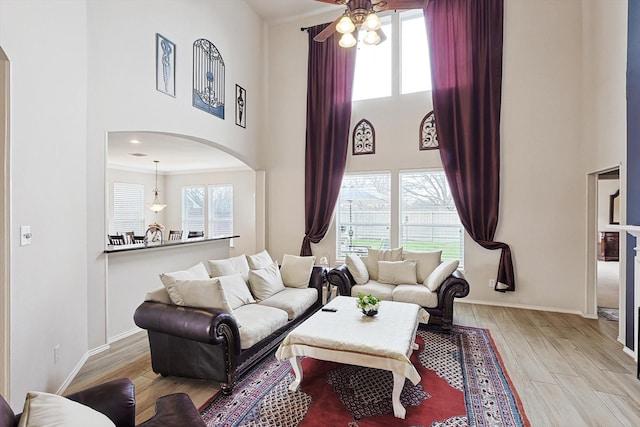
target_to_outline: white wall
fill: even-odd
[[[11,135],[10,139],[11,161],[11,308],[10,401],[13,409],[21,409],[27,389],[56,391],[87,350],[87,273],[86,256],[87,202],[86,163],[87,109],[87,32],[86,3],[82,1],[26,1],[3,0],[0,4],[0,44],[11,61]],[[31,246],[19,247],[19,229],[20,225],[30,225],[33,235]],[[59,344],[61,348],[58,363],[54,365],[53,349]]]
[[[586,190],[585,151],[591,150],[592,142],[583,138],[583,69],[584,65],[583,42],[582,2],[571,0],[542,0],[533,2],[506,0],[505,7],[502,120],[501,126],[502,152],[500,220],[495,239],[511,244],[516,268],[516,292],[501,294],[488,287],[488,280],[495,278],[499,253],[485,250],[467,238],[465,244],[465,273],[471,285],[469,299],[495,304],[537,307],[572,312],[585,312]],[[266,153],[268,184],[267,194],[268,248],[275,257],[299,251],[304,229],[304,167],[307,35],[298,28],[330,21],[334,14],[269,26],[269,98],[267,139],[272,148]],[[438,166],[440,160],[431,153],[417,151],[417,131],[421,118],[430,108],[429,98],[420,99],[374,101],[367,107],[364,102],[354,104],[353,123],[365,116],[375,125],[377,138],[376,155],[349,157],[348,171],[392,170]],[[616,74],[608,80],[617,90],[610,95],[604,86],[598,93],[614,110],[607,114],[623,115],[619,86],[625,79],[619,72],[623,56],[618,45],[624,32],[616,27],[626,15],[621,7],[615,7],[598,26],[598,34],[603,35],[604,45],[596,45],[600,55],[592,61],[612,61]],[[333,251],[334,230],[330,231],[316,252]],[[609,154],[607,142],[598,148],[615,162],[622,150],[617,144]],[[592,5],[596,12],[616,2],[594,0]],[[600,78],[607,65],[598,65],[596,75]],[[587,99],[592,103],[600,102],[600,97]],[[617,48],[610,52],[609,45]]]

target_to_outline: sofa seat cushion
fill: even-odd
[[[238,322],[243,327],[239,328],[241,345],[241,349],[244,350],[249,348],[275,331],[286,324],[288,320],[287,312],[277,308],[256,304],[247,304],[233,311]]]
[[[363,285],[354,285],[351,289],[351,296],[356,297],[358,296],[358,293],[362,293],[366,295],[370,294],[375,297],[379,298],[383,300],[392,301],[392,294],[394,289],[396,285],[387,284],[378,282],[374,280],[368,280],[370,281]]]
[[[438,296],[437,292],[432,292],[430,289],[423,285],[396,285],[392,293],[393,301],[418,304],[423,307],[434,308],[438,306]]]
[[[307,288],[303,289],[297,288],[285,288],[285,289],[260,302],[259,305],[263,305],[278,308],[287,312],[289,321],[296,318],[313,305],[318,300],[318,291],[314,288]]]

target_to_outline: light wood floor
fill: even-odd
[[[494,340],[510,377],[523,403],[526,414],[533,426],[640,426],[640,380],[636,379],[637,366],[631,357],[625,354],[617,340],[617,323],[604,320],[585,319],[576,315],[457,303],[455,309],[454,324],[487,328]],[[131,377],[136,387],[137,423],[153,416],[155,400],[162,395],[179,391],[188,393],[199,409],[219,390],[217,383],[171,377],[164,378],[151,372],[148,346],[145,333],[140,333],[114,344],[106,351],[90,358],[66,391],[70,393],[107,380],[122,377]]]

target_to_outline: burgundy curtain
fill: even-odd
[[[302,256],[312,255],[311,243],[318,243],[323,239],[329,227],[338,197],[346,163],[351,115],[351,101],[356,49],[340,48],[334,35],[323,42],[316,42],[312,39],[329,24],[308,28],[309,49],[308,72],[306,148],[305,167],[305,235],[300,252]]]
[[[434,112],[442,162],[462,224],[471,237],[484,248],[492,250],[501,249],[501,253],[495,291],[515,291],[515,280],[511,251],[508,245],[494,240],[498,219],[500,184],[500,122],[503,44],[503,0],[431,0],[424,10],[427,27],[432,72]]]

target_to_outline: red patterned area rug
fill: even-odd
[[[383,426],[530,426],[520,400],[513,387],[489,333],[486,329],[458,326],[454,326],[452,333],[445,334],[435,330],[419,330],[416,339],[419,349],[412,354],[411,359],[421,376],[421,382],[415,386],[407,380],[401,395],[401,403],[406,409],[406,419],[394,418],[391,399],[393,379],[391,372],[305,358],[302,362],[304,377],[299,391],[291,392],[287,389],[295,377],[288,361],[279,362],[272,355],[239,381],[232,396],[215,395],[201,410],[201,414],[208,427],[219,426],[337,426],[358,427]]]

